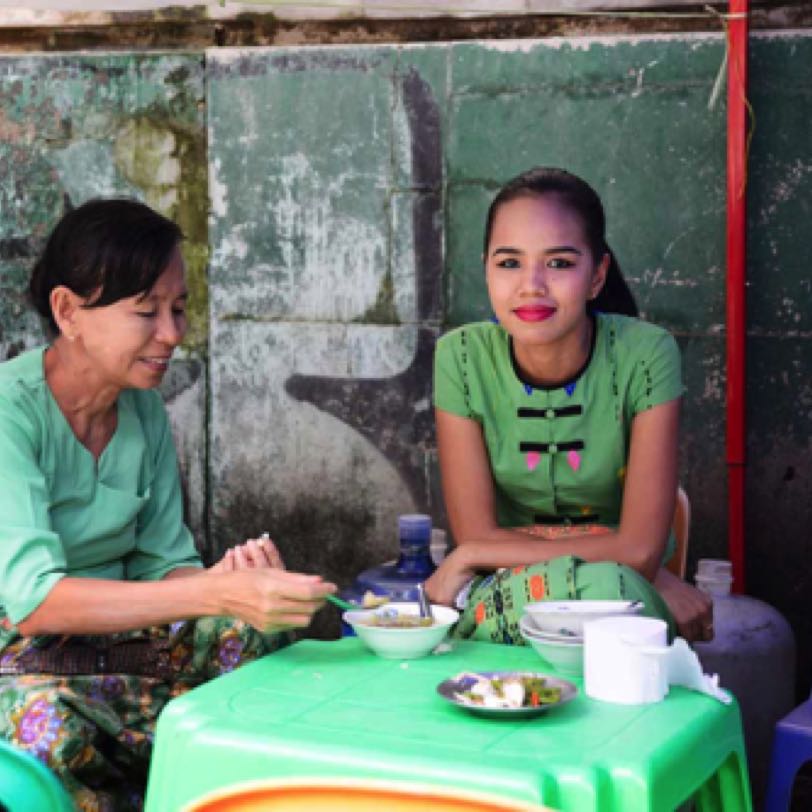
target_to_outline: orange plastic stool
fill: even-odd
[[[341,781],[334,779],[329,781],[290,781],[250,782],[212,793],[186,807],[183,812],[382,812],[420,812],[427,810],[434,812],[552,812],[551,808],[472,793],[446,790],[431,786],[369,781]]]

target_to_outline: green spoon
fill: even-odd
[[[362,604],[360,605],[351,603],[331,594],[332,595],[327,595],[327,600],[336,606],[346,611],[363,611],[377,608],[389,602],[389,599],[381,596],[377,596],[378,600],[376,602],[366,605]]]
[[[355,611],[363,608],[344,600],[332,594],[328,594],[326,597],[328,601],[332,603],[336,606],[345,611]]]

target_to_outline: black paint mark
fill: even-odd
[[[337,417],[363,435],[385,455],[402,477],[418,509],[427,510],[429,506],[426,453],[434,447],[434,424],[431,400],[433,354],[442,310],[442,254],[441,205],[442,159],[439,109],[426,82],[413,69],[399,78],[409,125],[412,166],[412,184],[416,191],[412,214],[418,331],[416,352],[411,364],[404,372],[389,378],[365,379],[294,375],[286,380],[285,389],[294,398],[311,403],[321,410]]]
[[[203,373],[203,365],[199,360],[193,359],[172,362],[169,369],[160,386],[161,395],[167,403],[172,403],[183,393],[193,387]]]
[[[30,258],[36,256],[36,249],[31,238],[27,237],[13,237],[0,240],[0,260],[5,261]]]
[[[22,353],[25,349],[25,343],[22,341],[18,341],[16,342],[11,342],[8,347],[6,351],[6,360],[10,360],[16,357]]]
[[[24,259],[32,259],[38,257],[43,241],[31,235],[0,239],[0,261],[10,261]],[[74,208],[68,193],[62,193],[63,210],[58,216],[54,223]]]

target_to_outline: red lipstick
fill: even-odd
[[[541,322],[551,317],[555,312],[555,308],[547,306],[539,306],[524,306],[517,308],[513,311],[517,317],[523,321],[530,322]]]

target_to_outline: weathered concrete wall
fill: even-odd
[[[138,197],[180,223],[187,238],[184,246],[193,300],[191,327],[181,362],[175,365],[165,387],[187,488],[190,525],[200,534],[204,531],[206,502],[205,429],[207,298],[206,269],[208,252],[206,152],[205,148],[203,63],[201,54],[127,55],[84,55],[0,57],[0,360],[44,342],[38,319],[25,307],[24,293],[28,272],[49,230],[63,212],[95,196],[125,195]]]
[[[726,472],[724,450],[725,101],[709,106],[723,54],[722,37],[708,36],[550,40],[415,47],[218,51],[210,53],[210,144],[214,209],[212,287],[214,545],[219,547],[234,528],[278,527],[294,561],[318,562],[342,582],[354,570],[391,550],[390,517],[412,504],[441,517],[431,452],[426,450],[422,409],[428,365],[414,341],[415,328],[434,328],[437,317],[438,220],[446,248],[444,325],[488,315],[479,257],[482,225],[488,200],[499,183],[535,162],[565,166],[585,176],[601,191],[610,216],[610,238],[647,317],[672,329],[682,345],[687,386],[683,438],[682,478],[695,506],[691,558],[726,555]],[[810,111],[808,75],[792,67],[810,62],[809,36],[759,37],[753,44],[753,100],[757,121],[750,178],[751,214],[750,446],[754,453],[748,500],[751,587],[790,616],[802,636],[808,629],[806,602],[789,600],[784,579],[806,583],[804,562],[809,542],[799,530],[809,522],[809,371],[808,281],[794,237],[810,205],[809,146],[803,122]],[[434,303],[423,310],[405,306],[400,292]],[[775,533],[788,540],[780,563],[775,560]],[[384,393],[401,398],[399,410],[381,402]],[[775,496],[794,504],[776,515]],[[249,451],[243,440],[263,436]]]
[[[0,59],[0,289],[1,357],[39,341],[36,322],[23,312],[20,290],[37,242],[66,204],[100,193],[133,191],[179,219],[188,233],[198,313],[186,363],[167,380],[195,526],[209,555],[249,533],[271,530],[293,567],[318,569],[346,584],[355,572],[394,553],[394,517],[403,510],[426,509],[442,520],[433,447],[429,388],[431,343],[440,329],[488,314],[479,258],[482,222],[488,199],[503,180],[534,163],[560,164],[586,176],[603,194],[610,220],[610,240],[647,316],[675,331],[683,350],[687,385],[681,476],[695,507],[690,559],[726,553],[726,471],[724,461],[724,97],[708,108],[725,46],[718,34],[530,40],[410,46],[216,50],[187,55],[56,56]],[[801,643],[801,679],[810,681],[810,461],[812,334],[804,238],[812,210],[812,152],[807,129],[812,107],[812,35],[790,32],[753,38],[751,99],[756,116],[749,177],[748,575],[750,592],[771,602],[791,619]],[[203,428],[207,368],[211,378],[208,462]],[[209,309],[203,272],[207,244],[211,249]],[[208,541],[203,532],[207,489],[212,493]],[[211,221],[206,226],[206,170],[210,173]]]
[[[808,245],[812,215],[812,139],[809,123],[812,113],[812,38],[789,35],[760,36],[752,53],[752,102],[756,118],[749,173],[748,260],[748,412],[746,500],[747,565],[748,593],[769,601],[788,617],[796,633],[799,649],[799,695],[807,696],[812,680],[812,530],[812,280],[810,273]]]
[[[393,530],[397,514],[433,506],[431,351],[441,316],[441,149],[437,105],[427,81],[400,63],[400,53],[392,49],[337,49],[309,54],[296,51],[220,51],[209,54],[209,111],[212,197],[211,340],[212,545],[215,549],[241,535],[271,529],[291,565],[321,569],[346,584],[355,572],[397,549]]]

